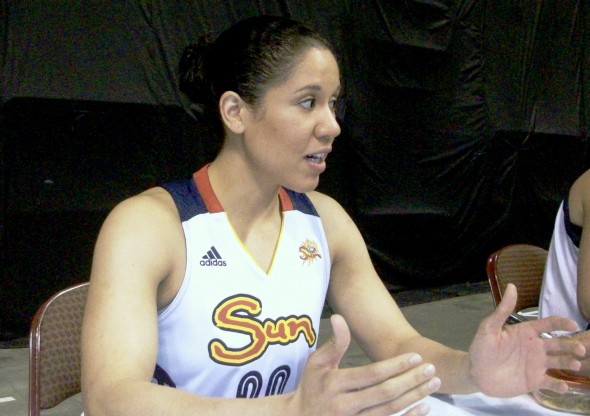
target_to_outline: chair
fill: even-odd
[[[512,283],[517,287],[518,297],[515,311],[520,311],[524,309],[538,306],[545,265],[548,252],[544,248],[529,244],[514,244],[503,247],[489,256],[486,268],[488,278],[495,306],[497,307],[501,300],[508,283]]]
[[[80,341],[82,320],[89,284],[85,282],[67,288],[58,292],[48,299],[37,311],[33,318],[29,335],[29,416],[39,416],[41,410],[51,408],[81,391]]]

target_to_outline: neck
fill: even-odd
[[[259,180],[254,173],[241,159],[235,160],[225,157],[218,157],[209,165],[208,172],[210,183],[217,197],[227,214],[232,218],[232,222],[241,221],[248,223],[273,216],[280,212],[278,193],[279,185],[264,186],[264,181]]]

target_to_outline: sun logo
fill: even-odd
[[[299,248],[300,256],[304,263],[310,263],[314,262],[318,258],[322,258],[318,251],[318,247],[315,242],[310,240],[306,240]]]

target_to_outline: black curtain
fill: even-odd
[[[59,288],[88,279],[93,243],[103,218],[118,201],[166,179],[190,173],[215,155],[178,90],[176,68],[182,49],[204,32],[217,33],[244,17],[260,14],[293,16],[316,28],[338,47],[347,108],[341,122],[343,130],[328,161],[329,167],[320,182],[320,190],[337,198],[358,222],[378,271],[391,289],[484,280],[485,261],[489,253],[509,243],[526,242],[548,247],[556,208],[574,179],[588,168],[589,7],[586,1],[443,0],[229,1],[194,1],[135,0],[106,5],[99,1],[0,0],[0,186],[2,202],[0,209],[0,301],[14,306],[0,316],[0,331],[21,334],[39,303]]]

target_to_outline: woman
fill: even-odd
[[[575,180],[570,189],[568,195],[562,202],[557,212],[545,270],[540,298],[539,311],[540,317],[558,315],[567,317],[577,322],[579,330],[588,330],[590,319],[590,260],[588,254],[590,250],[590,233],[584,231],[590,227],[590,169]]]
[[[516,291],[511,285],[499,309],[482,323],[469,353],[453,350],[421,336],[410,326],[376,274],[359,231],[341,206],[333,199],[314,191],[340,128],[334,115],[341,86],[337,62],[328,42],[298,23],[284,18],[258,17],[244,20],[222,34],[212,45],[204,41],[186,50],[181,65],[181,89],[213,122],[211,131],[219,133],[223,144],[216,158],[189,179],[154,188],[120,203],[106,219],[97,241],[83,330],[82,353],[84,406],[87,416],[118,414],[184,414],[389,415],[434,392],[467,393],[479,390],[498,396],[516,395],[542,387],[564,392],[565,385],[544,375],[548,367],[578,369],[585,348],[577,341],[539,339],[539,333],[575,325],[564,318],[551,318],[503,329],[503,323],[515,305]],[[341,370],[337,367],[350,341],[351,332],[374,362],[367,366]],[[333,339],[315,351],[324,295],[338,315],[332,316]],[[427,404],[411,407],[407,415],[427,414]]]

